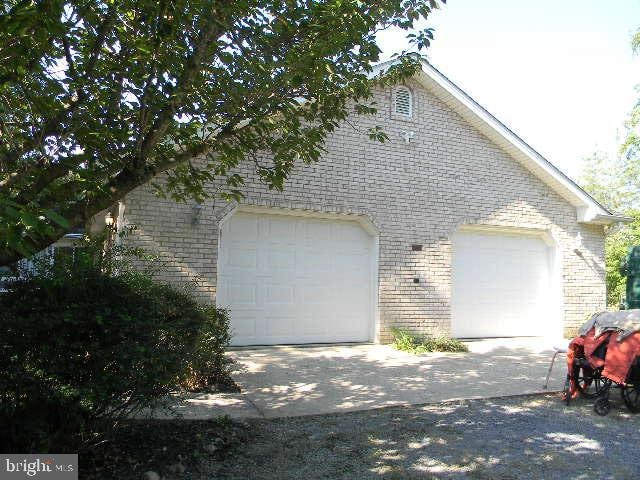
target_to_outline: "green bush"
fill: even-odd
[[[429,337],[417,334],[404,329],[394,327],[391,330],[394,348],[416,354],[430,352],[467,352],[468,348],[464,343],[456,339],[445,337]]]
[[[213,389],[219,391],[239,391],[238,387],[230,377],[229,368],[231,361],[225,354],[226,349],[231,339],[229,320],[227,313],[223,310],[210,305],[200,306],[206,318],[201,329],[196,343],[191,355],[186,372],[180,383],[182,387],[190,391],[201,391]]]
[[[618,309],[620,304],[626,297],[626,278],[620,271],[620,265],[628,253],[629,248],[635,245],[640,245],[640,210],[631,210],[624,214],[634,219],[631,223],[615,229],[606,237],[605,244],[606,281],[607,291],[607,306],[611,309]]]
[[[0,415],[0,447],[4,451],[26,452],[75,451],[94,444],[123,419],[159,405],[167,394],[183,387],[232,386],[224,351],[229,339],[227,313],[213,307],[199,304],[189,292],[155,282],[149,273],[119,267],[96,248],[78,250],[72,257],[52,262],[46,258],[22,279],[11,284],[8,292],[0,295]]]

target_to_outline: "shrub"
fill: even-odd
[[[181,381],[181,386],[190,391],[200,391],[214,389],[218,391],[239,391],[238,387],[230,377],[229,368],[231,361],[225,354],[226,349],[231,339],[229,319],[226,311],[209,305],[201,306],[206,319],[201,329],[190,359],[185,376]]]
[[[391,330],[394,348],[416,354],[430,352],[467,352],[468,348],[464,343],[456,339],[445,337],[430,337],[414,333],[404,329],[394,327]]]
[[[189,292],[155,282],[150,274],[129,269],[106,268],[108,262],[97,248],[86,248],[70,258],[53,262],[45,259],[23,278],[11,284],[8,291],[0,296],[0,425],[0,441],[4,451],[77,451],[98,441],[124,418],[161,405],[162,399],[169,393],[190,384],[203,388],[213,385],[231,385],[224,350],[229,340],[227,312],[198,303]]]

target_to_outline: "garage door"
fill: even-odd
[[[367,341],[373,338],[373,238],[355,221],[331,220],[287,215],[238,212],[222,227],[218,279],[218,305],[229,309],[234,337],[232,341],[233,345],[251,345]]]
[[[465,232],[456,234],[453,241],[452,330],[453,336],[461,338],[521,336],[538,336],[556,334],[560,331],[558,308],[554,306],[554,290],[551,272],[551,250],[540,237],[535,236]]]

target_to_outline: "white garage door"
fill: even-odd
[[[230,310],[234,345],[249,345],[365,341],[373,339],[373,238],[355,221],[332,220],[286,215],[241,212],[235,214],[222,228],[221,245],[219,251],[218,293],[217,304]]]
[[[554,301],[554,290],[551,272],[551,250],[539,236],[465,232],[456,234],[453,241],[452,334],[458,338],[555,335],[560,331],[558,308]]]

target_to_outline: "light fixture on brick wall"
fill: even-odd
[[[402,134],[402,136],[406,144],[407,143],[408,144],[412,142],[415,136],[415,132],[411,131],[404,131]]]
[[[202,214],[203,206],[201,203],[194,203],[192,206],[192,216],[191,221],[192,225],[199,225],[200,223],[201,218]]]
[[[576,233],[574,253],[580,257],[583,257],[582,247],[583,247],[582,241],[582,237],[581,232]]]

